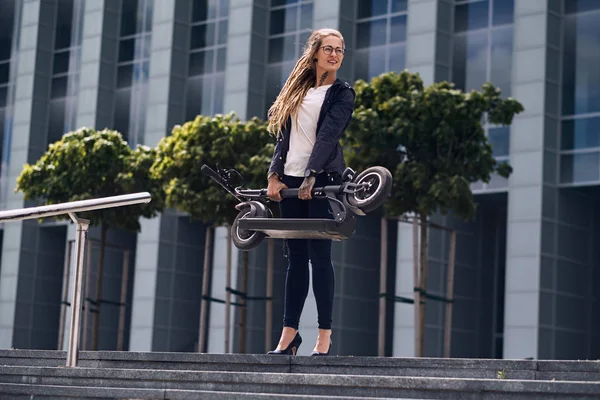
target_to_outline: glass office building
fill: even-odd
[[[496,176],[488,183],[472,184],[479,205],[476,219],[466,222],[450,216],[433,216],[433,221],[457,230],[456,270],[452,325],[452,357],[568,359],[599,358],[600,297],[600,207],[600,1],[589,0],[0,0],[0,202],[4,210],[29,206],[13,189],[24,162],[35,162],[62,133],[83,126],[118,129],[132,146],[140,143],[153,146],[175,126],[197,116],[235,111],[240,118],[264,117],[312,29],[327,27],[339,29],[346,38],[346,54],[339,76],[349,82],[403,69],[419,73],[426,83],[448,79],[464,90],[478,89],[488,79],[526,106],[510,127],[485,126],[497,159],[509,160],[515,171],[508,180]],[[98,348],[149,351],[197,351],[206,226],[173,209],[156,218],[142,221],[141,233],[109,231],[100,304],[95,303],[99,232],[93,228],[86,284],[83,348],[91,348],[93,315],[101,308]],[[0,347],[54,349],[66,340],[60,327],[68,323],[68,251],[75,234],[72,223],[27,221],[5,223],[0,234]],[[333,245],[336,276],[333,353],[343,355],[378,355],[381,215],[360,218],[355,237]],[[286,261],[280,243],[276,242],[271,343],[265,343],[265,300],[248,300],[246,352],[263,353],[276,345],[280,330]],[[388,220],[387,295],[413,297],[413,248],[411,224]],[[411,357],[414,353],[414,315],[411,303],[387,302],[385,355]],[[428,292],[445,296],[450,236],[434,228],[430,234]],[[443,355],[444,302],[427,302],[425,355]],[[211,298],[225,299],[226,229],[217,228],[212,252]],[[248,297],[266,297],[267,243],[249,254]],[[209,308],[208,352],[225,352],[224,304],[214,300]],[[309,295],[300,325],[306,343],[300,354],[309,354],[316,332],[315,300]],[[239,351],[240,308],[235,306],[231,316],[230,351]],[[241,288],[240,255],[233,250],[233,289]]]

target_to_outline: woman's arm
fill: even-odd
[[[321,172],[331,153],[339,141],[350,121],[354,110],[354,104],[355,94],[352,89],[347,89],[341,91],[338,99],[334,101],[324,118],[319,131],[317,134],[316,141],[308,163],[307,170],[310,171]]]
[[[283,159],[281,150],[282,144],[281,146],[282,140],[277,139],[270,166],[267,176],[270,177],[274,173],[279,176],[283,176]]]

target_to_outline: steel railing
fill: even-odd
[[[77,233],[75,243],[75,277],[71,305],[71,314],[69,344],[67,353],[66,366],[71,367],[77,366],[79,351],[79,344],[81,328],[82,293],[85,245],[88,236],[89,220],[78,218],[75,213],[145,203],[150,203],[151,195],[146,192],[76,201],[58,204],[10,210],[0,211],[0,222],[15,221],[48,217],[66,214],[77,224]]]

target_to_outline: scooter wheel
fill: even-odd
[[[250,218],[250,209],[244,209],[238,213],[231,227],[231,235],[233,244],[240,250],[247,251],[254,249],[260,245],[266,236],[263,232],[257,231],[239,229],[239,220],[243,218]],[[266,215],[260,217],[267,217]]]
[[[391,192],[393,180],[390,171],[384,167],[378,166],[368,168],[360,173],[353,179],[353,183],[358,184],[366,184],[366,189],[352,193],[346,194],[348,203],[360,209],[366,213],[373,211],[381,206],[389,196]]]

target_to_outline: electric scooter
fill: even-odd
[[[392,176],[388,169],[380,166],[369,167],[358,174],[350,168],[346,168],[342,175],[342,183],[312,188],[312,198],[322,198],[328,200],[333,215],[331,219],[320,219],[306,218],[302,219],[284,218],[275,218],[268,206],[267,189],[249,189],[233,185],[234,179],[243,177],[234,169],[224,169],[217,167],[215,171],[206,164],[201,167],[203,173],[214,180],[239,201],[235,207],[239,212],[231,227],[232,242],[238,249],[248,251],[259,246],[266,237],[281,239],[322,239],[343,240],[352,236],[355,232],[356,216],[364,216],[381,206],[390,195],[392,187]],[[282,198],[298,197],[298,188],[287,188],[280,191]]]

